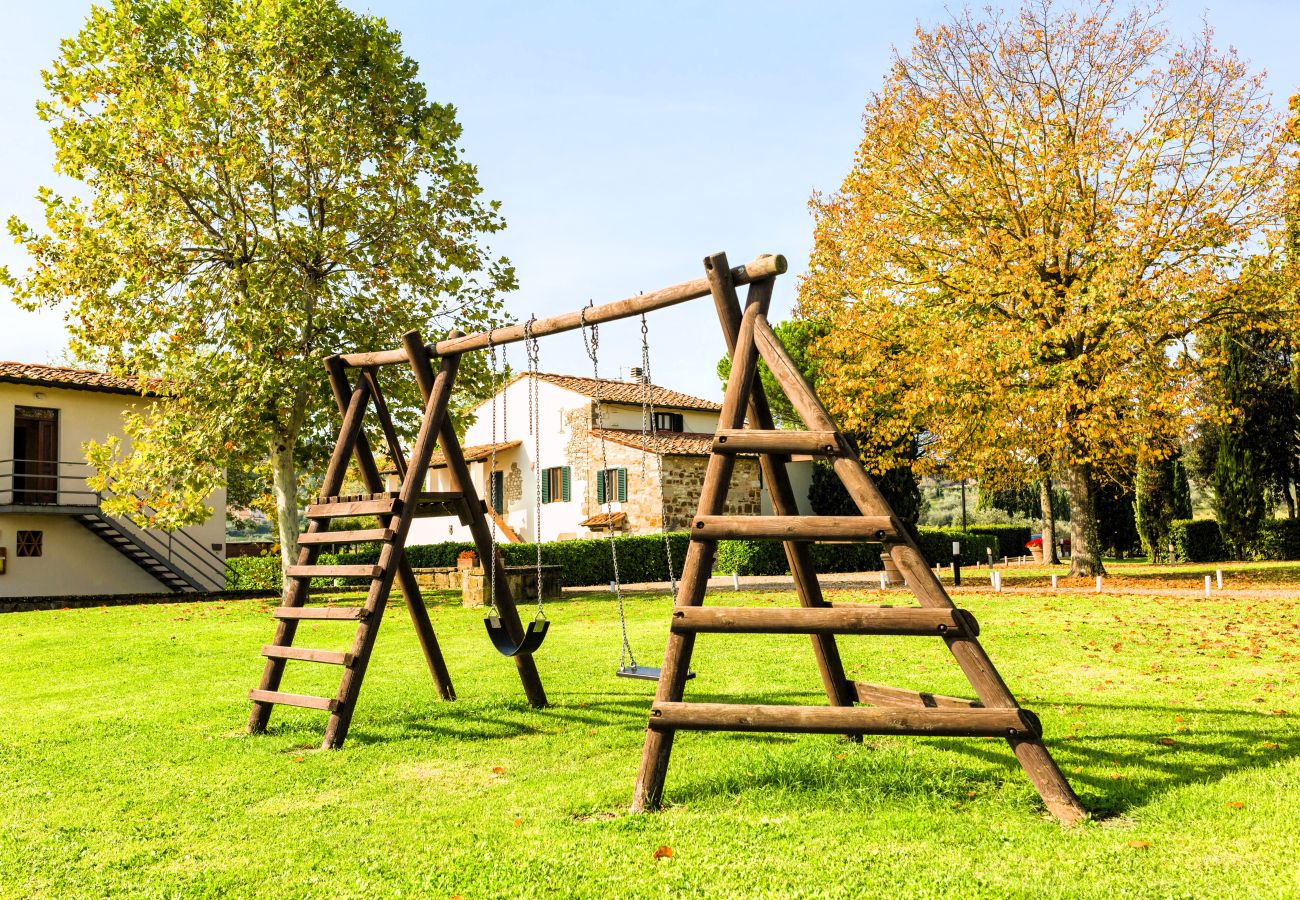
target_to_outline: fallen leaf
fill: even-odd
[[[515,818],[512,823],[516,826],[522,826],[523,822],[522,818]]]
[[[1138,849],[1147,849],[1151,844],[1147,841],[1139,840],[1133,840],[1128,842],[1128,846]]]
[[[1166,737],[1159,739],[1159,743],[1165,746],[1175,746],[1176,742],[1173,738]]]
[[[846,752],[842,752],[836,754],[835,758],[838,760],[842,760],[847,759],[848,755]]]
[[[654,852],[652,858],[655,860],[659,860],[665,858],[672,858],[674,855],[674,850],[668,846],[659,846]]]
[[[492,774],[497,775],[504,775],[505,771],[504,767],[500,766],[492,767]]]
[[[1279,745],[1277,743],[1269,741],[1263,741],[1262,746],[1266,749],[1277,749]]]
[[[1240,809],[1244,807],[1244,803],[1240,801],[1230,801],[1225,803],[1225,806],[1235,809]]]
[[[300,755],[301,756],[296,756],[292,758],[292,761],[296,763],[301,763],[305,761],[305,757]]]

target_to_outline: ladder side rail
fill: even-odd
[[[729,354],[733,354],[740,329],[742,313],[725,252],[706,257],[705,263],[715,305]],[[820,676],[830,704],[837,706],[852,706],[856,698],[850,681],[846,675],[835,637],[815,634],[811,639]],[[827,607],[807,543],[785,542],[784,547],[798,599],[802,607]],[[790,516],[798,514],[797,501],[783,460],[769,454],[759,456],[761,473],[768,488],[774,514]],[[747,408],[749,424],[753,428],[768,430],[776,428],[759,374],[755,372]]]
[[[376,417],[380,425],[390,457],[400,480],[405,480],[407,469],[407,461],[378,380],[377,367],[368,367],[362,371],[369,384],[374,401]]]
[[[341,428],[323,479],[322,490],[336,493],[343,484],[352,449],[362,435],[362,424],[370,396],[369,387],[363,379],[350,389],[345,374],[342,383],[337,386],[335,392],[342,416]],[[257,690],[272,693],[278,691],[287,660],[273,657],[267,659]],[[290,580],[288,590],[281,602],[282,607],[302,607],[310,594],[310,578],[295,578]],[[251,733],[264,732],[273,710],[273,702],[253,701],[247,729]],[[298,619],[278,619],[272,642],[275,646],[291,646],[297,631]],[[320,552],[319,544],[304,544],[299,547],[297,565],[312,565]],[[309,520],[308,533],[315,533],[328,530],[328,522],[321,520]]]
[[[756,322],[755,333],[759,352],[809,430],[839,430],[829,413],[804,378],[764,318]],[[1047,806],[1057,817],[1068,823],[1086,817],[1086,811],[1039,736],[1007,738],[1014,753]],[[1020,708],[1017,702],[977,639],[969,636],[944,636],[944,641],[984,706],[990,708]],[[902,541],[887,545],[889,553],[922,604],[929,607],[954,608],[954,604],[924,559],[910,535],[904,532]],[[892,515],[891,507],[861,466],[857,452],[834,458],[834,469],[863,515]],[[853,449],[840,433],[845,451]]]
[[[752,284],[734,347],[732,367],[720,415],[719,427],[736,428],[742,424],[756,373],[757,355],[754,339],[754,323],[769,306],[775,279]],[[636,812],[659,807],[674,737],[673,729],[648,728],[634,792],[632,810]],[[702,604],[717,546],[716,541],[692,539],[689,543],[674,607],[698,606]],[[670,632],[654,702],[681,702],[696,635]],[[698,515],[718,514],[724,508],[736,457],[713,453],[709,458],[698,504]]]

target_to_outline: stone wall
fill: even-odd
[[[667,456],[664,460],[664,491],[668,530],[683,530],[688,528],[697,511],[708,458],[692,456]],[[759,515],[761,511],[761,494],[759,468],[756,458],[736,458],[724,512],[733,515]]]

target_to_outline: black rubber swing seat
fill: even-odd
[[[549,628],[549,620],[543,618],[535,619],[529,623],[522,641],[517,644],[513,641],[499,616],[489,615],[484,620],[488,634],[496,650],[505,657],[512,657],[522,654],[530,654],[536,651],[542,644]]]
[[[641,665],[622,665],[616,671],[616,676],[633,679],[659,681],[661,674],[661,668]],[[687,671],[686,680],[694,679],[696,673],[692,671]]]

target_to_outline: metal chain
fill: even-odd
[[[495,515],[496,507],[495,477],[497,432],[497,376],[498,372],[496,350],[493,340],[494,329],[489,328],[487,338],[487,347],[489,354],[489,369],[491,400],[491,431],[490,462],[487,477],[486,492],[488,496],[490,527],[490,578],[489,583],[491,602],[489,615],[497,614],[495,599],[497,579],[497,528]]]
[[[649,351],[647,319],[642,312],[641,319],[643,389],[642,393],[643,419],[643,436],[648,432],[656,453],[661,510],[661,532],[663,537],[672,596],[676,599],[677,585],[671,543],[668,533],[668,525],[666,495],[664,488],[664,455],[658,439],[657,425],[653,402]],[[645,453],[643,449],[642,459],[643,479],[645,470]]]
[[[540,465],[540,436],[539,345],[533,330],[536,319],[534,314],[524,326],[524,341],[529,371],[528,397],[529,419],[529,429],[534,438],[533,457],[535,496],[534,538],[536,549],[536,581],[537,609],[535,619],[540,620],[544,618],[543,604],[542,535],[541,525],[542,513],[542,492],[541,479],[543,471]]]
[[[587,326],[585,318],[587,310],[592,304],[590,300],[588,306],[580,311],[580,325],[586,351],[593,365],[594,393],[594,425],[600,433],[601,464],[600,479],[606,481],[608,469],[607,449],[603,426],[603,413],[598,366],[598,325]],[[622,645],[620,656],[620,668],[637,666],[629,639],[618,565],[617,549],[614,539],[610,483],[604,483],[606,525],[613,567],[614,583],[621,631]],[[617,478],[611,487],[617,488]],[[588,336],[588,327],[590,331],[590,340]]]

